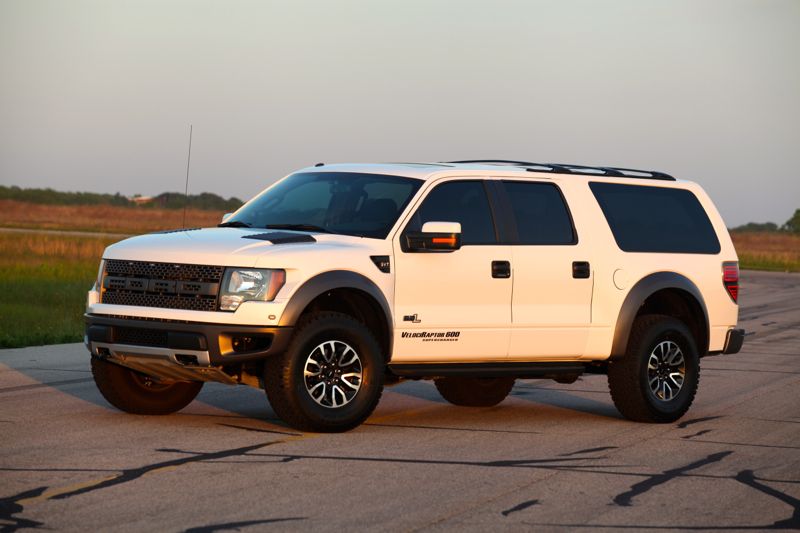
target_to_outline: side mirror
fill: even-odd
[[[230,218],[231,215],[233,215],[233,213],[224,213],[221,220],[222,223],[226,222],[227,219]]]
[[[431,221],[424,224],[421,232],[409,232],[405,235],[407,252],[451,252],[460,249],[461,245],[461,224],[457,222],[447,222]]]

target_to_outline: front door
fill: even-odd
[[[505,275],[504,263],[511,264],[511,246],[499,244],[493,213],[483,180],[457,180],[439,182],[430,190],[394,242],[395,294],[395,313],[393,362],[454,362],[469,360],[474,362],[506,359],[508,354],[511,314],[512,277]],[[462,228],[461,249],[451,252],[407,252],[403,244],[405,232],[421,230],[423,224],[430,221],[459,222]]]

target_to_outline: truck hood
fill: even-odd
[[[361,247],[365,245],[363,241],[371,240],[358,237],[328,234],[313,234],[314,242],[274,243],[268,240],[248,238],[248,236],[276,233],[306,236],[310,233],[278,230],[239,228],[206,228],[202,229],[180,230],[142,235],[124,240],[107,248],[103,257],[107,259],[120,259],[125,260],[249,267],[259,267],[259,260],[265,257],[286,253],[308,252],[313,248],[317,253],[331,248],[352,247]]]

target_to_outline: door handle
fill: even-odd
[[[591,274],[590,263],[586,261],[576,261],[572,263],[572,274],[573,278],[578,279],[585,279],[590,278]]]
[[[509,261],[492,261],[491,266],[492,278],[506,279],[511,277],[511,267]]]

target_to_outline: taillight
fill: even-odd
[[[739,281],[739,273],[738,262],[724,262],[722,266],[723,274],[723,284],[734,303],[738,303]]]

